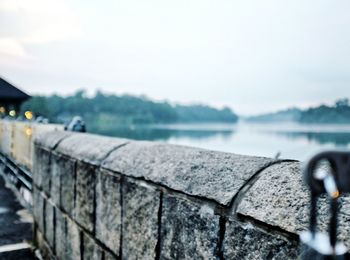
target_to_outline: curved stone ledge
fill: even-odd
[[[270,166],[261,172],[256,181],[244,195],[242,200],[238,206],[237,213],[248,216],[273,226],[277,226],[289,232],[296,233],[306,228],[308,221],[308,213],[309,199],[307,189],[303,182],[299,162],[286,162]]]
[[[129,142],[129,140],[118,138],[113,138],[107,137],[84,133],[77,133],[58,131],[53,132],[48,132],[42,135],[36,139],[36,143],[41,146],[51,149],[55,146],[55,152],[65,155],[69,156],[77,160],[89,163],[96,165],[99,165],[104,158],[112,151],[125,144]]]
[[[96,165],[100,164],[104,168],[114,172],[118,172],[131,177],[142,178],[184,193],[205,198],[214,200],[223,205],[229,206],[233,198],[246,182],[257,172],[272,163],[274,160],[270,158],[247,156],[221,152],[212,151],[196,148],[151,142],[131,141],[124,139],[104,137],[90,134],[59,132],[48,132],[37,139],[36,143],[49,149],[57,145],[55,152],[71,157],[77,160],[90,163]]]
[[[47,149],[52,149],[56,147],[63,139],[68,137],[72,135],[73,134],[72,132],[62,131],[48,131],[36,135],[34,140],[34,144],[37,145],[38,145]]]
[[[237,213],[260,221],[268,225],[277,227],[283,230],[296,234],[308,229],[309,221],[309,212],[310,204],[309,193],[306,186],[303,181],[301,171],[301,166],[300,162],[283,162],[269,167],[260,173],[258,179],[245,194],[237,209]],[[342,202],[340,206],[339,223],[339,227],[340,239],[343,239],[348,247],[350,246],[350,240],[347,238],[350,231],[350,196],[345,196],[340,199]],[[325,232],[328,231],[329,206],[326,198],[320,198],[318,210],[319,229]]]
[[[258,171],[274,161],[269,158],[247,156],[221,152],[210,151],[197,148],[151,142],[132,142],[112,152],[102,163],[102,167],[115,172],[119,172],[126,175],[138,178],[142,178],[184,193],[209,199],[214,200],[223,205],[229,206],[233,198],[246,182]]]

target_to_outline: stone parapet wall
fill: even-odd
[[[55,256],[59,259],[240,259],[297,259],[299,251],[298,232],[307,229],[308,211],[308,193],[302,181],[300,162],[259,157],[246,156],[152,142],[141,142],[83,134],[56,131],[42,134],[35,140],[33,170],[33,208],[35,223],[35,240],[45,257]],[[347,230],[346,224],[350,219],[350,209],[345,203],[341,211],[342,238],[346,238]],[[326,206],[321,206],[321,220],[326,223]],[[349,237],[345,242],[349,245]]]
[[[0,153],[16,161],[17,165],[25,168],[30,171],[32,171],[33,153],[33,140],[36,136],[40,136],[43,132],[58,130],[63,130],[63,125],[51,124],[39,124],[34,122],[26,121],[0,120]]]

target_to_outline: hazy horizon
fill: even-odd
[[[305,108],[323,103],[329,104],[340,98],[349,97],[348,91],[350,84],[349,36],[347,32],[350,25],[350,2],[344,1],[331,2],[325,1],[279,1],[275,0],[261,1],[228,1],[214,2],[209,0],[175,1],[154,0],[147,2],[137,0],[121,1],[102,0],[97,5],[94,1],[46,0],[19,1],[1,0],[0,6],[0,73],[5,79],[32,95],[57,93],[61,95],[71,94],[85,87],[90,95],[98,89],[108,93],[142,95],[157,101],[166,100],[172,103],[202,103],[217,107],[229,106],[238,115],[255,115],[295,107]]]

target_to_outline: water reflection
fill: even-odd
[[[324,149],[333,149],[337,147],[350,147],[350,125],[306,125],[291,123],[255,124],[242,122],[238,124],[199,124],[165,125],[138,125],[108,128],[88,129],[91,132],[105,135],[138,140],[146,140],[161,141],[174,144],[198,147],[206,149],[250,155],[273,157],[278,153],[281,153],[281,158],[302,160],[306,159],[314,153]]]
[[[119,137],[137,140],[164,141],[166,141],[172,138],[187,138],[195,140],[207,139],[208,138],[217,137],[230,138],[235,132],[231,129],[218,129],[196,128],[184,128],[164,126],[144,126],[132,126],[118,127],[107,129],[88,129],[89,132],[94,133],[115,137]]]
[[[334,133],[320,132],[277,132],[277,134],[285,136],[291,139],[295,139],[306,138],[309,142],[313,141],[318,143],[321,144],[334,144],[337,146],[346,146],[350,144],[350,133],[346,133],[338,132]]]

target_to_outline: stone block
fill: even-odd
[[[43,233],[44,231],[44,199],[41,195],[41,194],[40,190],[37,189],[35,185],[33,185],[33,211],[34,219],[37,224],[38,229]]]
[[[86,260],[102,260],[103,258],[103,251],[92,238],[88,235],[84,233],[83,236],[84,249],[83,254],[83,259]]]
[[[66,247],[66,254],[64,259],[70,260],[80,260],[81,258],[81,249],[80,251],[81,245],[81,236],[79,227],[71,219],[67,218],[67,226]]]
[[[60,192],[61,184],[60,177],[62,169],[61,170],[62,165],[60,165],[60,161],[64,163],[63,160],[65,159],[60,156],[52,152],[51,157],[51,172],[50,176],[51,182],[49,195],[54,203],[59,207],[60,205],[60,199],[61,201]]]
[[[244,195],[242,200],[239,204],[237,210],[238,214],[256,219],[269,225],[278,227],[289,232],[297,234],[304,230],[308,230],[310,201],[308,189],[303,180],[300,163],[298,162],[283,162],[269,167],[260,173],[258,179]],[[350,196],[344,196],[340,198],[341,203],[339,217],[339,239],[345,242],[346,246],[350,247],[350,240],[347,239],[350,231],[349,223],[350,221]],[[318,208],[318,229],[327,233],[329,220],[329,207],[327,199],[323,197],[319,199]]]
[[[188,194],[212,199],[223,205],[229,205],[233,198],[244,184],[257,172],[271,163],[273,160],[269,158],[239,155],[235,154],[211,151],[195,148],[150,142],[132,142],[114,151],[103,161],[102,165],[104,168],[130,176],[142,178]]]
[[[104,251],[104,260],[117,260],[120,259],[109,252],[105,251]]]
[[[65,162],[64,167],[65,171],[61,176],[61,206],[64,211],[72,217],[74,212],[75,203],[74,198],[75,200],[75,193],[76,171],[76,164],[75,160],[70,159],[66,159]]]
[[[261,172],[258,179],[253,185],[245,194],[241,202],[238,206],[237,211],[240,214],[249,216],[273,226],[278,226],[292,233],[296,233],[306,229],[308,225],[309,205],[309,195],[306,185],[304,184],[299,162],[286,162],[273,165]]]
[[[223,253],[224,259],[275,259],[298,259],[298,244],[290,239],[277,235],[273,235],[260,230],[251,224],[246,224],[238,223],[234,220],[229,220],[226,224],[225,237],[223,243]]]
[[[219,216],[214,214],[214,210],[210,206],[205,204],[203,205],[182,199],[169,195],[164,194],[163,201],[163,208],[162,212],[160,258],[163,259],[218,259],[219,245],[219,233],[220,227],[219,220]]]
[[[56,219],[55,232],[55,248],[56,256],[60,259],[65,259],[66,253],[66,243],[67,233],[66,235],[67,229],[67,225],[65,216],[60,211],[56,209],[55,214]]]
[[[52,153],[52,175],[51,196],[56,205],[62,208],[65,212],[71,216],[73,216],[74,203],[75,181],[75,177],[76,173],[75,168],[76,161],[66,156],[63,156],[56,153]]]
[[[33,183],[40,188],[42,188],[48,195],[50,192],[50,178],[51,180],[50,174],[51,176],[50,159],[51,154],[50,151],[49,151],[37,146],[35,146],[34,150],[34,154],[33,159],[34,157],[33,168]]]
[[[93,233],[94,232],[95,212],[95,187],[97,171],[96,167],[86,163],[78,161],[77,163],[76,178],[76,194],[74,216],[74,220],[82,226],[89,231]]]
[[[112,251],[118,256],[120,248],[121,224],[121,214],[120,177],[112,175],[109,171],[104,170],[100,170],[97,174],[96,195],[96,237]]]
[[[124,179],[122,184],[123,188],[123,200],[122,204],[123,210],[123,222],[122,227],[123,239],[122,243],[123,247],[122,254],[123,252],[122,259],[155,259],[156,253],[156,249],[158,238],[158,216],[160,201],[160,192],[154,188],[142,182],[137,182],[130,180]]]
[[[55,216],[55,209],[51,202],[47,200],[45,200],[45,220],[44,218],[45,224],[45,237],[47,241],[51,248],[54,248],[55,244],[55,222],[54,224]]]

